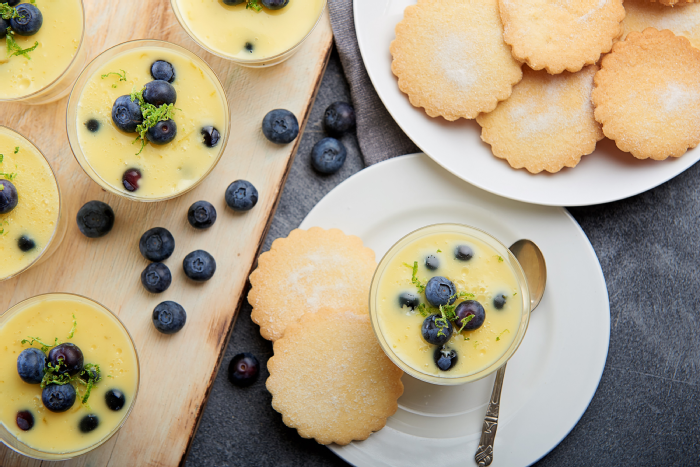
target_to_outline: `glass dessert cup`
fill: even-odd
[[[80,12],[79,19],[80,17],[81,30],[76,51],[72,58],[64,70],[54,79],[50,81],[44,86],[36,90],[31,90],[26,94],[18,95],[10,97],[3,97],[0,93],[0,103],[7,102],[18,102],[30,105],[41,105],[50,103],[65,97],[70,91],[72,85],[75,81],[82,70],[87,57],[87,50],[85,46],[85,12],[83,0],[71,0],[78,4]],[[27,60],[23,57],[11,57],[12,60]],[[40,57],[33,56],[32,62],[36,62]],[[43,27],[47,27],[48,22],[45,18]],[[0,51],[1,55],[5,51]],[[30,39],[35,36],[29,36]]]
[[[117,45],[105,51],[98,56],[82,71],[71,93],[67,108],[67,132],[70,145],[76,159],[86,174],[106,191],[127,199],[143,202],[155,202],[169,200],[180,196],[195,188],[208,176],[218,163],[222,156],[227,143],[230,131],[230,111],[225,92],[217,76],[201,58],[179,45],[159,40],[136,40]],[[162,51],[164,56],[176,60],[185,60],[199,72],[195,74],[205,80],[212,89],[211,97],[216,101],[216,110],[221,113],[221,124],[216,126],[221,133],[219,142],[214,146],[209,166],[194,178],[188,180],[187,184],[156,195],[140,194],[140,189],[130,192],[114,180],[110,182],[107,177],[115,174],[98,170],[91,161],[91,155],[81,141],[80,131],[84,131],[81,116],[83,95],[115,60],[130,59],[136,50],[142,50],[144,55]],[[179,135],[172,142],[155,147],[150,143],[144,147],[142,158],[151,157],[151,162],[162,159],[161,167],[173,167],[174,162],[166,157],[168,151],[175,151]],[[129,146],[136,153],[140,145],[131,145],[137,135],[124,133],[117,129],[108,116],[100,125],[110,125],[115,137],[123,139],[128,137]],[[177,124],[180,107],[185,107],[182,102],[189,95],[180,88],[175,106],[176,111],[174,118]],[[129,94],[134,90],[128,82],[113,90],[116,94]],[[173,82],[173,86],[185,86],[179,74]],[[119,79],[112,76],[112,81],[104,80],[106,84],[119,83]],[[109,109],[99,109],[111,115],[112,102]],[[135,74],[127,69],[125,74],[131,78]],[[94,162],[99,162],[101,156],[95,156]],[[193,105],[194,98],[184,104]],[[157,152],[149,157],[148,152],[152,150]],[[138,62],[133,65],[138,72]],[[188,132],[181,128],[183,136]]]
[[[109,440],[125,423],[134,407],[138,394],[140,379],[140,367],[139,358],[131,336],[119,318],[104,306],[88,298],[76,294],[60,293],[50,293],[32,297],[16,304],[0,316],[0,330],[14,318],[19,317],[21,313],[43,302],[58,301],[75,303],[85,306],[92,310],[100,310],[96,313],[102,312],[108,321],[124,333],[125,340],[133,353],[135,365],[135,387],[133,393],[129,398],[130,402],[128,407],[124,406],[120,411],[124,411],[123,417],[115,426],[96,442],[78,449],[59,452],[44,450],[31,446],[20,440],[6,425],[0,418],[0,441],[14,451],[31,458],[43,460],[58,461],[70,459],[92,451]],[[111,381],[107,378],[103,378],[95,388],[104,383],[102,381]],[[80,322],[78,322],[76,333],[81,332]],[[90,403],[94,405],[97,402],[90,399]],[[27,330],[27,334],[31,334],[31,330]],[[69,414],[72,410],[61,415]],[[81,404],[78,400],[74,404]],[[11,365],[16,369],[16,364]]]
[[[212,54],[233,62],[243,67],[258,68],[270,67],[281,63],[293,56],[318,25],[326,8],[327,0],[321,0],[321,7],[317,17],[308,30],[297,42],[287,48],[283,48],[277,52],[265,57],[247,59],[243,57],[229,53],[216,47],[201,37],[203,35],[195,32],[192,24],[188,16],[183,10],[180,4],[181,0],[170,0],[172,8],[178,21],[189,36],[200,46]],[[220,0],[213,0],[217,5],[222,3]],[[233,8],[245,8],[244,4]],[[284,10],[278,10],[275,14]]]
[[[508,361],[518,348],[527,330],[530,314],[530,295],[524,273],[518,261],[508,248],[488,233],[469,226],[457,224],[435,224],[418,229],[403,237],[392,246],[379,263],[372,280],[369,297],[369,308],[373,329],[382,348],[388,357],[407,374],[419,380],[438,385],[460,385],[481,379],[496,371]],[[514,336],[511,342],[491,363],[484,367],[467,373],[453,373],[446,371],[435,373],[418,370],[416,362],[411,366],[395,347],[396,343],[391,341],[383,327],[383,320],[380,316],[383,298],[380,286],[394,260],[404,249],[422,239],[439,234],[456,235],[479,242],[497,252],[498,261],[508,265],[517,285],[515,294],[507,300],[517,300],[518,308],[517,329],[514,328]],[[406,268],[409,280],[411,275],[410,269]],[[461,335],[455,327],[454,335]],[[419,337],[421,343],[427,345],[423,338]],[[493,311],[487,311],[487,319]],[[459,358],[469,358],[468,354]]]
[[[56,205],[52,206],[56,212],[55,216],[45,220],[53,223],[52,231],[41,251],[29,262],[5,273],[1,272],[6,268],[0,268],[0,282],[14,278],[34,266],[40,264],[49,258],[59,247],[65,235],[67,229],[68,219],[63,213],[63,205],[58,180],[48,160],[40,150],[24,136],[9,128],[0,125],[0,138],[9,137],[18,147],[28,149],[35,157],[40,159],[44,174],[50,178],[44,181],[49,188],[55,188],[55,201]],[[13,219],[13,214],[18,214],[14,210],[7,214],[0,214],[0,226],[5,236],[1,240],[10,239],[14,243],[16,235],[13,235],[13,222],[7,219]],[[19,186],[18,191],[22,190],[24,184],[22,178],[22,169],[7,169],[11,170],[18,170],[19,181],[14,182]],[[34,196],[46,202],[46,197],[36,192],[45,187],[31,187],[35,191]],[[4,159],[5,163],[9,163],[13,155],[7,154]],[[27,196],[20,193],[20,204],[23,202],[21,198]],[[9,255],[4,257],[4,261],[10,261]],[[29,208],[31,213],[35,213],[36,209]],[[2,164],[0,164],[0,172],[2,172]],[[17,209],[22,209],[19,204]]]

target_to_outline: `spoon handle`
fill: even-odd
[[[474,458],[477,464],[481,467],[489,466],[493,460],[493,447],[497,430],[501,395],[506,367],[505,363],[497,372],[490,401],[487,409],[482,428],[482,432],[478,448]]]

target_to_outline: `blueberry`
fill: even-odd
[[[495,308],[500,310],[501,309],[505,306],[507,298],[506,295],[501,293],[502,294],[497,294],[493,301],[493,304]]]
[[[167,81],[161,80],[156,80],[149,82],[145,85],[142,93],[144,101],[149,104],[156,106],[167,104],[175,104],[177,97],[176,89]]]
[[[334,138],[327,137],[322,139],[313,146],[311,153],[311,163],[313,168],[318,172],[324,174],[332,174],[336,172],[341,168],[345,161],[347,153],[346,149],[343,143]]]
[[[481,327],[485,319],[485,311],[482,305],[478,301],[472,300],[466,300],[455,307],[455,313],[458,318],[455,323],[458,329],[462,329],[463,324],[464,326],[463,330],[473,330]],[[465,319],[471,316],[473,317],[465,324]]]
[[[88,130],[93,133],[98,131],[100,126],[100,124],[98,120],[94,119],[89,119],[85,124]]]
[[[203,250],[196,250],[186,256],[183,262],[184,271],[187,277],[195,281],[207,281],[213,276],[216,270],[216,261],[209,253]]]
[[[6,3],[11,7],[13,7],[19,4],[21,0],[6,0],[2,2],[0,2],[1,3]]]
[[[137,132],[136,131],[137,126],[143,122],[143,117],[140,105],[137,101],[133,101],[129,95],[125,95],[119,97],[116,99],[112,109],[112,119],[117,128],[124,132],[131,133]]]
[[[231,183],[228,187],[225,194],[225,200],[227,205],[235,211],[247,211],[253,208],[256,204],[258,200],[258,194],[257,190],[250,182],[243,180],[238,180]]]
[[[244,46],[245,50],[250,53],[253,53],[254,49],[254,45],[252,43],[248,42],[246,42]]]
[[[437,348],[434,354],[434,359],[436,364],[441,371],[447,371],[454,367],[458,360],[458,356],[456,351],[443,346]]]
[[[70,375],[75,375],[83,370],[84,357],[80,348],[72,343],[62,343],[50,350],[48,354],[48,363],[57,368],[59,374],[67,373]]]
[[[1,39],[5,38],[7,34],[7,30],[10,26],[10,24],[9,20],[6,20],[1,17],[0,18],[0,39]]]
[[[29,348],[22,351],[17,359],[17,370],[20,377],[24,382],[31,384],[37,384],[41,383],[45,372],[46,360],[46,355],[41,350],[34,348]]]
[[[21,251],[26,252],[30,251],[36,247],[36,245],[35,241],[24,235],[18,239],[18,247]]]
[[[161,60],[157,60],[152,64],[151,69],[151,75],[154,80],[160,80],[165,81],[171,84],[175,79],[175,72],[174,68],[172,64],[166,61]]]
[[[440,276],[435,276],[429,280],[425,288],[425,295],[428,302],[435,307],[439,307],[440,305],[453,304],[457,298],[453,296],[456,294],[456,289],[453,283],[444,277]]]
[[[81,233],[89,238],[96,238],[101,237],[109,233],[113,227],[115,219],[114,213],[110,206],[100,201],[90,201],[81,207],[77,214],[76,220]]]
[[[256,357],[250,353],[245,352],[234,356],[229,365],[228,370],[228,377],[230,382],[235,385],[241,387],[251,386],[257,379],[259,374],[259,363]]]
[[[138,169],[132,168],[125,171],[122,177],[122,183],[124,187],[127,191],[132,192],[138,190],[139,186],[139,181],[142,177],[141,173]]]
[[[212,226],[215,222],[217,218],[217,214],[216,210],[212,204],[206,201],[198,201],[193,204],[190,207],[187,214],[187,219],[191,226],[197,229],[206,229]]]
[[[174,120],[168,119],[164,121],[160,121],[154,126],[148,129],[147,134],[147,138],[152,144],[162,145],[170,142],[177,136],[177,126]]]
[[[201,133],[203,137],[203,141],[206,146],[211,148],[215,147],[218,143],[220,139],[220,133],[215,127],[211,126],[206,126],[201,129]]]
[[[247,0],[223,0],[223,3],[227,5],[233,5],[231,6],[242,4],[247,2]]]
[[[71,384],[60,385],[54,384],[49,384],[42,390],[42,401],[44,405],[49,411],[56,412],[64,412],[70,409],[74,405],[76,398],[76,392],[74,388]]]
[[[289,2],[289,0],[261,0],[262,5],[266,8],[270,9],[271,10],[277,10],[282,8],[286,6]]]
[[[403,307],[407,307],[413,310],[418,307],[420,303],[418,295],[410,292],[404,292],[399,295],[398,300],[399,306],[403,308]]]
[[[434,314],[426,318],[423,322],[421,329],[422,335],[426,342],[436,345],[442,345],[449,341],[453,333],[453,327],[451,323],[443,318],[439,315]]]
[[[175,241],[172,235],[167,229],[160,227],[156,227],[145,232],[140,239],[139,244],[139,249],[141,253],[147,260],[155,262],[162,262],[171,256],[174,251],[175,245]]]
[[[474,255],[474,251],[470,246],[466,245],[459,245],[455,250],[455,258],[462,261],[467,261],[471,259]]]
[[[266,114],[262,123],[262,129],[263,133],[269,141],[278,144],[287,144],[293,141],[298,135],[299,131],[299,127],[297,119],[290,111],[282,109],[275,109]]]
[[[164,334],[173,334],[181,330],[184,326],[186,322],[186,313],[183,307],[177,303],[172,301],[166,301],[157,305],[154,310],[152,317],[153,323],[157,330]]]
[[[31,429],[34,425],[34,419],[33,415],[30,411],[26,410],[25,411],[21,411],[17,413],[16,418],[16,422],[18,427],[23,431],[27,431]]]
[[[10,25],[12,29],[17,35],[24,36],[30,36],[36,34],[42,26],[43,22],[43,16],[40,10],[35,6],[26,2],[16,7],[16,10],[19,15],[18,17],[10,19]]]
[[[142,284],[146,290],[152,293],[161,293],[168,289],[171,284],[172,280],[171,272],[167,266],[161,263],[150,263],[143,271],[141,275],[141,280]]]
[[[110,389],[105,395],[105,402],[108,408],[113,411],[117,411],[121,410],[124,406],[126,402],[126,398],[124,394],[120,390],[116,389]]]
[[[8,180],[0,179],[0,187],[2,187],[0,190],[0,214],[6,214],[10,212],[17,206],[18,202],[18,193],[15,186]]]
[[[94,430],[98,427],[99,423],[99,419],[98,419],[97,415],[91,414],[87,414],[89,415],[84,416],[79,423],[79,428],[82,433],[88,433]]]
[[[328,107],[324,113],[323,124],[325,131],[332,136],[338,138],[352,131],[355,127],[356,122],[354,108],[349,103],[343,102],[335,102]]]
[[[430,270],[436,270],[439,268],[439,264],[440,264],[439,260],[436,256],[432,255],[428,255],[425,261],[425,266]]]

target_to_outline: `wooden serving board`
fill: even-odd
[[[145,38],[161,39],[180,44],[202,57],[216,71],[227,93],[231,112],[231,134],[224,155],[216,168],[198,188],[175,200],[158,203],[135,203],[108,194],[88,178],[76,162],[67,141],[65,121],[67,98],[44,106],[35,107],[18,104],[0,104],[0,124],[15,129],[36,144],[49,159],[58,176],[69,225],[64,240],[57,252],[43,263],[12,280],[0,283],[0,311],[30,296],[50,292],[70,292],[88,296],[113,310],[124,322],[135,341],[141,364],[141,385],[135,408],[124,427],[107,443],[88,454],[60,465],[79,466],[171,466],[183,464],[232,330],[248,276],[264,238],[300,138],[285,147],[268,142],[260,131],[262,118],[270,109],[287,108],[297,116],[303,129],[330,54],[332,35],[327,14],[298,52],[285,63],[268,69],[245,69],[207,53],[188,37],[177,21],[167,0],[135,0],[112,2],[85,0],[88,61],[110,46],[129,40]],[[173,273],[173,284],[164,294],[148,294],[140,283],[140,273],[148,263],[139,253],[138,242],[143,232],[157,225],[171,230],[177,243],[174,255],[165,262]],[[78,209],[89,200],[102,200],[111,205],[117,215],[114,230],[104,238],[91,240],[80,234],[74,220]],[[151,322],[152,309],[164,299],[181,303],[188,313],[187,326],[171,337],[158,333]],[[195,249],[207,249],[217,260],[217,272],[211,280],[200,285],[187,280],[181,267],[184,256]],[[256,208],[240,215],[226,208],[223,192],[235,179],[246,179],[257,187],[260,197]],[[208,200],[217,208],[218,220],[211,229],[199,232],[188,225],[185,211],[196,200]],[[37,466],[43,464],[13,453],[0,442],[0,466]]]

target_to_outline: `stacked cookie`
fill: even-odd
[[[293,230],[287,238],[274,240],[270,251],[260,255],[257,269],[250,276],[252,288],[248,298],[253,310],[251,317],[260,327],[262,336],[273,342],[274,355],[268,362],[269,377],[267,387],[273,397],[272,404],[288,426],[296,428],[302,437],[315,439],[322,444],[347,444],[352,441],[366,439],[371,433],[384,427],[387,418],[397,411],[397,401],[403,392],[402,371],[393,364],[383,352],[372,329],[368,311],[369,288],[376,265],[374,252],[364,246],[358,237],[348,236],[336,229],[311,228],[307,231]]]
[[[398,78],[399,87],[415,106],[425,108],[427,115],[454,120],[458,118],[475,118],[482,128],[482,140],[491,145],[493,155],[508,161],[513,168],[524,168],[533,173],[560,171],[563,167],[575,167],[583,156],[593,152],[597,142],[605,136],[615,141],[619,148],[639,158],[663,159],[680,156],[700,143],[700,72],[700,52],[690,44],[700,38],[700,5],[681,1],[682,7],[671,8],[643,0],[612,0],[581,0],[565,2],[549,0],[418,0],[417,4],[408,7],[396,29],[396,39],[391,43],[392,70]],[[660,32],[647,26],[672,29]]]

